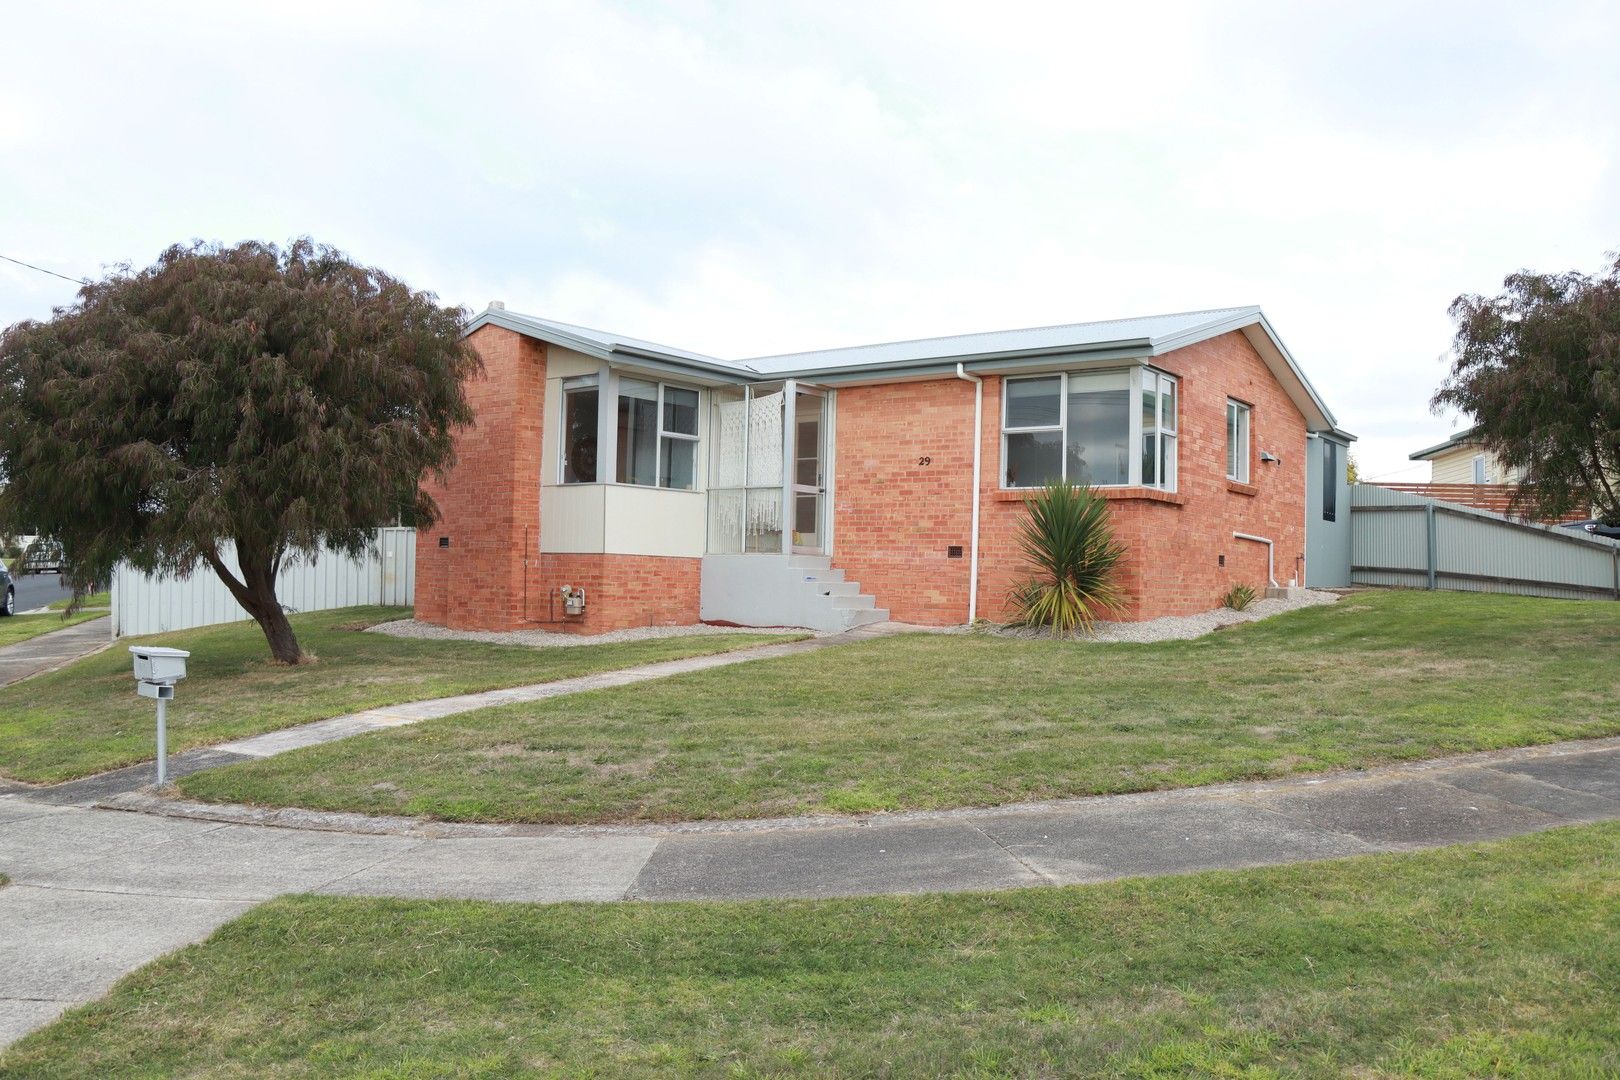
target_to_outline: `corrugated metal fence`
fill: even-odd
[[[1577,599],[1620,599],[1620,543],[1565,529],[1511,520],[1489,511],[1438,501],[1366,483],[1352,486],[1352,581],[1359,584],[1505,593]]]
[[[298,560],[284,567],[277,579],[277,596],[290,612],[321,610],[358,605],[410,606],[414,598],[415,529],[407,528],[379,528],[374,548],[359,560],[324,550],[314,561]],[[149,634],[246,619],[247,615],[212,570],[204,565],[186,580],[144,574],[122,564],[114,573],[111,588],[112,636]],[[233,551],[226,550],[226,565],[238,573]]]

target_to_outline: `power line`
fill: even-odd
[[[0,259],[46,274],[68,281],[83,285],[90,285],[89,281],[62,274],[0,253]]]

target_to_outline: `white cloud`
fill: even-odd
[[[1358,453],[1369,474],[1406,467],[1406,454],[1448,432],[1426,409],[1451,332],[1444,309],[1457,292],[1491,290],[1515,267],[1591,267],[1620,240],[1620,71],[1606,56],[1620,29],[1613,5],[1205,4],[1142,5],[797,3],[741,5],[690,1],[646,4],[37,5],[11,15],[9,37],[26,43],[0,72],[0,251],[80,274],[123,259],[143,263],[176,239],[317,236],[459,303],[489,301],[728,356],[1254,301],[1263,304],[1346,426],[1365,436]],[[0,269],[0,322],[46,314],[73,289],[51,278]]]

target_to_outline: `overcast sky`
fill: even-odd
[[[981,3],[356,4],[277,1],[252,14],[235,5],[37,3],[9,8],[0,76],[0,253],[78,277],[124,261],[143,266],[175,240],[316,237],[458,304],[508,307],[728,357],[1251,303],[1260,304],[1358,445],[1364,475],[1426,479],[1405,457],[1456,426],[1427,410],[1451,335],[1446,306],[1461,291],[1494,291],[1514,268],[1598,270],[1620,239],[1620,5],[1611,2],[1120,5]],[[75,286],[0,261],[0,323],[47,316]]]

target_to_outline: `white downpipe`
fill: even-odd
[[[1271,587],[1275,588],[1279,587],[1274,572],[1274,546],[1272,540],[1261,536],[1235,531],[1233,534],[1234,538],[1265,544],[1268,549],[1268,579]]]
[[[971,521],[969,601],[968,620],[969,626],[976,622],[981,495],[982,411],[982,378],[966,372],[963,362],[957,362],[956,373],[959,379],[972,382],[975,387],[974,410]]]

